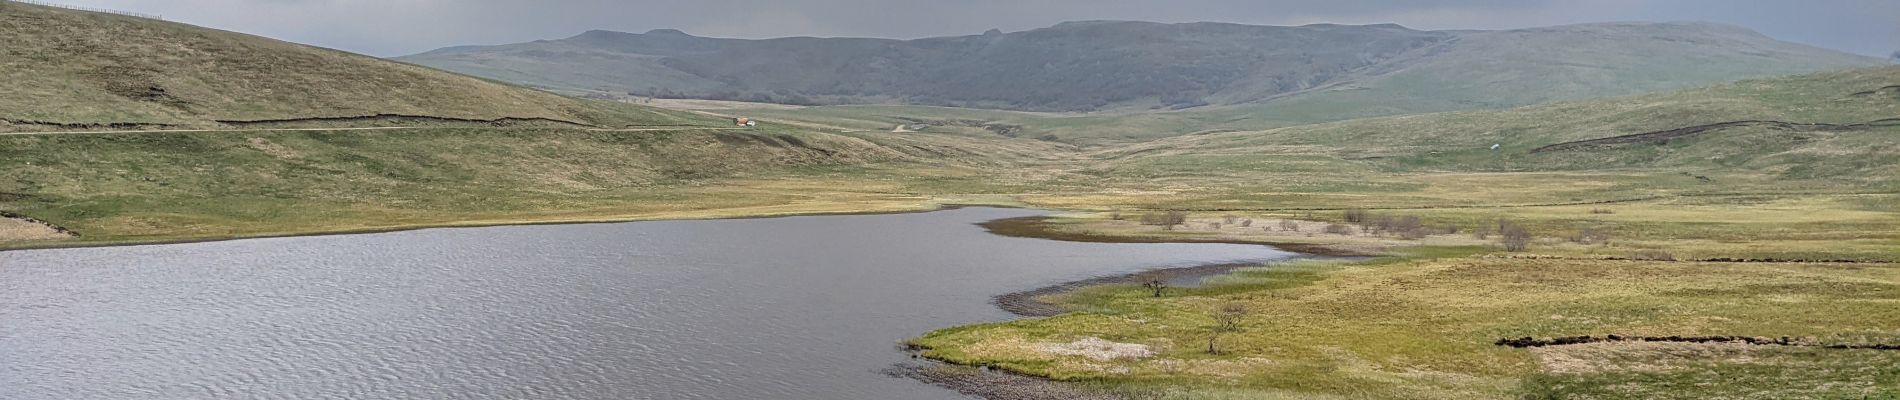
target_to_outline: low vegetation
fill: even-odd
[[[1306,125],[1241,108],[1185,113],[1038,114],[907,106],[760,109],[761,127],[740,130],[711,116],[579,100],[374,59],[168,23],[0,2],[1,29],[26,47],[7,47],[0,73],[27,93],[0,99],[0,132],[55,131],[0,137],[0,247],[142,242],[462,225],[920,210],[951,204],[1002,204],[1067,210],[1060,218],[1015,221],[1000,233],[1106,241],[1265,243],[1296,251],[1367,258],[1300,261],[1249,268],[1187,288],[1157,277],[1045,297],[1071,314],[947,329],[913,340],[928,357],[1074,382],[1141,398],[1736,398],[1899,398],[1895,353],[1864,345],[1900,343],[1900,175],[1899,66],[1750,81],[1658,94],[1527,107],[1365,119]],[[1604,336],[1793,337],[1819,347],[1733,343],[1613,342],[1522,348],[1495,345],[1500,338]],[[71,132],[156,128],[208,128],[189,132]],[[380,115],[375,121],[310,121],[311,117]],[[921,121],[956,121],[913,132],[892,131]],[[294,119],[243,126],[222,121]]]
[[[1501,230],[1534,236],[1518,249],[1500,234],[1486,240],[1441,231],[1416,240],[1389,234],[1375,238],[1251,231],[1169,231],[1081,215],[1044,222],[1048,231],[1129,237],[1174,237],[1303,244],[1342,249],[1380,248],[1387,256],[1364,261],[1311,260],[1271,264],[1209,279],[1200,287],[1174,288],[1158,298],[1148,289],[1111,285],[1044,297],[1074,311],[1063,316],[944,329],[914,340],[926,356],[957,363],[983,365],[1105,388],[1137,398],[1602,398],[1721,398],[1772,393],[1774,398],[1884,398],[1900,395],[1900,373],[1891,364],[1900,354],[1889,350],[1826,349],[1830,345],[1900,344],[1895,303],[1900,301],[1900,214],[1862,215],[1855,212],[1867,200],[1861,196],[1792,196],[1764,202],[1655,202],[1618,205],[1616,215],[1644,214],[1637,236],[1608,243],[1578,243],[1559,236],[1577,215],[1594,215],[1587,206],[1403,211],[1431,225],[1456,224],[1468,231],[1507,220]],[[1616,342],[1521,349],[1494,345],[1499,339],[1580,335],[1793,337],[1820,347],[1719,343]],[[1039,351],[1025,344],[1068,341],[1077,336],[1146,347],[1153,357],[1089,361]],[[1835,237],[1839,244],[1805,242],[1809,257],[1760,262],[1679,261],[1673,252],[1692,252],[1706,258],[1758,258],[1756,247],[1810,235]],[[1832,220],[1784,224],[1796,215],[1831,215]],[[1876,243],[1887,255],[1873,257],[1853,242]],[[1301,216],[1281,213],[1239,216],[1264,219]],[[1725,243],[1711,247],[1706,235],[1720,235]],[[1876,224],[1845,231],[1835,224]],[[1883,195],[1875,203],[1900,200],[1898,195]]]
[[[388,114],[474,119],[537,118],[608,126],[694,124],[688,114],[608,102],[588,101],[377,58],[176,23],[122,15],[76,11],[14,2],[0,2],[0,37],[9,44],[0,51],[0,80],[7,82],[8,94],[0,97],[0,132],[74,129],[218,127],[220,120],[248,121],[321,117],[352,117]]]

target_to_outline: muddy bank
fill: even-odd
[[[1087,388],[1078,385],[984,368],[936,363],[921,365],[906,364],[894,366],[883,372],[889,376],[914,379],[926,383],[954,390],[962,394],[990,400],[1124,400],[1126,397]]]
[[[0,242],[8,240],[25,240],[48,239],[79,237],[79,234],[67,228],[42,220],[6,211],[0,211]],[[38,231],[44,231],[43,234],[27,233],[12,232],[27,229]],[[7,225],[17,225],[12,228]]]
[[[1034,238],[1078,242],[1107,243],[1208,243],[1254,245],[1265,245],[1293,252],[1321,256],[1350,257],[1370,257],[1382,255],[1318,244],[1302,243],[1279,243],[1211,238],[1164,238],[1133,236],[1117,236],[1058,231],[1048,221],[1053,217],[1041,216],[995,220],[979,224],[993,234],[1012,237]]]

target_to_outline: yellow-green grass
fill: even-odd
[[[392,131],[331,131],[69,134],[0,137],[0,208],[68,227],[82,235],[76,242],[192,239],[382,229],[414,226],[654,218],[676,218],[923,209],[932,206],[929,198],[906,194],[896,182],[860,179],[873,164],[948,173],[967,168],[949,159],[926,165],[913,161],[928,144],[895,148],[852,137],[803,132],[681,130],[671,131],[604,132],[560,128],[435,128]]]
[[[1396,209],[1370,211],[1375,216],[1417,216],[1428,226],[1460,226],[1461,232],[1408,240],[1392,235],[1315,233],[1313,221],[1290,233],[1277,226],[1281,219],[1308,219],[1344,223],[1341,211],[1202,211],[1191,213],[1189,225],[1171,230],[1109,219],[1110,212],[1075,213],[1046,222],[1052,232],[1152,239],[1247,241],[1383,251],[1390,256],[1362,262],[1306,261],[1270,265],[1208,280],[1203,288],[1174,289],[1158,300],[1140,287],[1113,284],[1045,298],[1076,311],[1064,316],[944,329],[914,340],[927,356],[958,363],[987,365],[1158,398],[1689,398],[1771,396],[1775,398],[1879,398],[1900,396],[1900,371],[1892,351],[1659,343],[1618,343],[1525,350],[1492,345],[1499,338],[1591,335],[1800,337],[1824,344],[1900,343],[1900,239],[1899,195],[1689,196],[1602,205]],[[1049,353],[1045,346],[1089,337],[1148,346],[1158,353],[1152,358],[1101,360]],[[1481,240],[1471,234],[1501,219],[1523,224],[1537,237],[1526,252],[1505,252],[1495,234]],[[1232,302],[1251,309],[1240,331],[1220,336],[1221,355],[1205,352],[1215,310]],[[1852,260],[1857,262],[1679,262],[1615,260],[1649,249],[1684,259]],[[1566,240],[1584,226],[1603,230],[1610,239],[1586,244]],[[1497,195],[1474,187],[1465,197],[1475,201]],[[1226,217],[1255,220],[1252,227],[1236,228]],[[1141,210],[1124,210],[1124,218],[1138,218]]]
[[[1152,299],[1141,288],[1105,286],[1067,297],[1081,312],[1052,318],[953,328],[915,339],[930,357],[961,363],[990,365],[1024,373],[1140,391],[1159,391],[1185,398],[1236,398],[1292,393],[1360,398],[1499,398],[1569,386],[1601,376],[1548,374],[1533,351],[1495,346],[1491,342],[1503,337],[1593,335],[1723,335],[1812,337],[1827,343],[1897,342],[1900,317],[1900,268],[1888,265],[1693,263],[1551,260],[1512,260],[1454,257],[1343,265],[1314,262],[1243,271],[1208,288],[1177,290],[1163,299]],[[1806,375],[1809,379],[1775,382],[1794,397],[1825,398],[1844,394],[1897,393],[1892,370]],[[1158,353],[1152,358],[1099,361],[1038,351],[1034,343],[1065,343],[1081,337],[1148,345]],[[1672,382],[1662,397],[1689,398],[1721,393],[1746,393],[1750,386],[1710,388],[1676,382],[1701,377],[1688,366],[1651,377],[1625,379],[1590,391],[1612,396],[1627,391],[1640,393],[1656,380]],[[1223,353],[1210,356],[1205,349],[1215,308],[1233,302],[1251,309],[1238,331],[1216,340]],[[1893,356],[1873,350],[1835,350],[1810,356],[1814,368],[1848,367]],[[1730,358],[1696,360],[1723,368],[1736,366]],[[1601,373],[1642,374],[1641,365]]]
[[[165,21],[0,1],[0,41],[8,44],[0,53],[0,79],[8,83],[0,100],[0,119],[71,124],[133,123],[214,126],[213,120],[253,120],[398,114],[477,119],[544,118],[603,125],[644,125],[689,123],[695,120],[686,114],[637,106],[575,99],[515,86],[366,56]],[[49,126],[0,123],[0,131],[43,131]]]

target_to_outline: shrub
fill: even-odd
[[[1324,228],[1324,232],[1330,234],[1344,235],[1348,236],[1352,235],[1352,228],[1346,225],[1338,224],[1329,224]]]
[[[1650,250],[1640,250],[1631,254],[1630,259],[1642,261],[1676,261],[1676,258],[1670,253],[1660,250],[1648,249]]]
[[[1527,249],[1533,238],[1526,228],[1515,223],[1504,221],[1500,221],[1500,225],[1499,233],[1503,236],[1502,243],[1506,250],[1514,252],[1523,251]]]
[[[1243,219],[1242,221],[1241,219],[1239,226],[1243,228],[1251,227],[1254,220],[1250,219]]]
[[[1296,232],[1300,231],[1300,225],[1297,221],[1287,220],[1281,220],[1279,224],[1282,230],[1285,231]]]
[[[1603,229],[1594,227],[1583,227],[1574,235],[1567,240],[1580,244],[1607,243],[1610,237],[1607,231]]]
[[[1227,215],[1222,217],[1223,223],[1228,225],[1237,224],[1239,217],[1232,215]]]
[[[1352,209],[1344,211],[1344,218],[1347,223],[1362,223],[1368,221],[1368,215],[1366,211],[1361,209]]]

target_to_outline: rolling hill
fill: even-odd
[[[1562,171],[1573,172],[1660,171],[1736,178],[1707,186],[1718,191],[1745,183],[1792,189],[1803,186],[1832,189],[1859,188],[1894,191],[1900,164],[1900,65],[1753,80],[1644,95],[1554,103],[1504,110],[1481,110],[1361,119],[1257,131],[1223,132],[1175,137],[1117,148],[1101,153],[1113,165],[1188,163],[1192,160],[1288,157],[1324,157],[1385,170],[1487,172]]]
[[[521,87],[371,57],[242,34],[144,18],[0,1],[0,63],[0,79],[8,83],[0,91],[0,130],[36,130],[77,127],[216,126],[222,121],[287,120],[395,115],[461,120],[546,120],[598,125],[675,124],[689,120],[684,114],[632,106],[580,100]]]
[[[570,38],[495,46],[452,47],[399,58],[408,62],[564,91],[759,101],[799,104],[892,103],[1044,111],[1181,108],[1209,105],[1272,105],[1275,112],[1320,121],[1411,113],[1519,106],[1557,100],[1633,94],[1750,78],[1880,64],[1878,59],[1778,41],[1745,29],[1706,23],[1606,23],[1499,31],[1418,31],[1395,25],[1312,25],[1291,27],[1206,23],[1169,24],[1113,21],[1069,22],[1031,31],[908,40],[845,38],[718,39],[693,36],[672,29],[641,34],[591,31]]]

